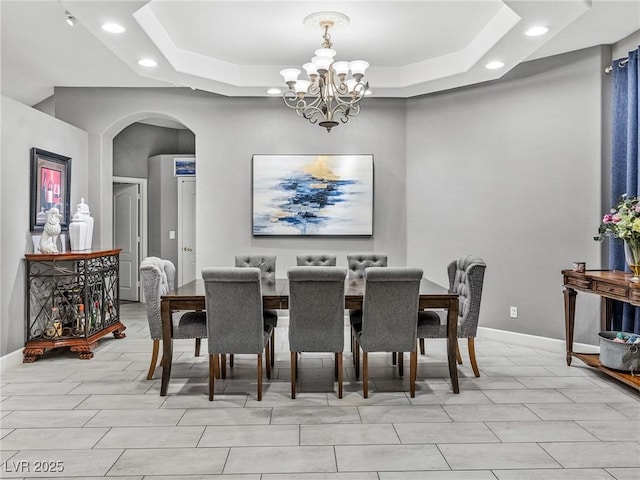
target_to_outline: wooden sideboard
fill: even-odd
[[[63,347],[70,347],[71,351],[78,353],[80,359],[91,359],[93,355],[92,351],[99,339],[110,333],[116,338],[123,338],[126,327],[120,322],[119,295],[119,257],[120,249],[113,250],[51,254],[25,254],[26,268],[26,343],[23,352],[23,362],[28,363],[36,361],[48,349]]]
[[[577,357],[585,363],[622,382],[637,389],[640,389],[640,376],[634,376],[628,373],[611,369],[600,363],[598,354],[579,353],[573,351],[573,342],[575,318],[575,308],[577,292],[586,292],[601,296],[601,309],[600,314],[601,320],[600,331],[607,331],[612,329],[613,300],[617,300],[640,307],[640,283],[631,282],[631,274],[619,271],[586,270],[583,274],[572,270],[563,270],[564,299],[566,346],[566,357],[567,365],[571,365],[572,357]]]

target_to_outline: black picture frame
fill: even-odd
[[[59,209],[61,230],[67,231],[70,223],[70,196],[71,174],[71,158],[34,147],[31,150],[31,170],[30,209],[30,227],[32,232],[41,232],[46,222],[46,212],[51,208],[55,207]]]

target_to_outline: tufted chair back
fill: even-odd
[[[348,272],[349,278],[363,278],[365,269],[369,267],[387,267],[387,262],[388,258],[386,253],[356,253],[347,255],[348,265]]]
[[[261,278],[268,280],[275,280],[276,270],[276,255],[239,255],[235,257],[235,267],[258,267],[261,271]]]
[[[371,267],[366,270],[365,277],[365,287],[362,312],[362,330],[358,340],[363,351],[372,352],[410,352],[415,350],[418,314],[420,282],[424,271],[420,268],[404,267]]]
[[[174,289],[175,267],[171,261],[162,259],[157,257],[147,257],[141,263],[139,268],[142,280],[151,339],[156,340],[162,338],[162,325],[160,309],[161,296]]]
[[[486,265],[482,259],[477,257],[467,256],[451,262],[448,266],[449,288],[459,294],[459,313],[460,319],[458,331],[458,337],[462,338],[475,337],[477,331],[484,276]]]
[[[266,343],[263,322],[263,312],[261,286],[261,269],[250,267],[248,268],[205,268],[201,271],[204,282],[207,319],[209,354],[229,353],[246,354],[260,354],[264,349]]]
[[[303,255],[297,255],[297,266],[336,266],[337,262],[336,255],[318,254],[307,254]]]

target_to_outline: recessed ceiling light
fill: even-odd
[[[278,95],[282,93],[282,92],[280,89],[276,88],[270,88],[266,90],[266,93],[270,95]]]
[[[527,36],[532,36],[530,37],[540,36],[546,34],[549,30],[549,28],[545,26],[534,26],[530,28],[525,32],[526,37]]]
[[[157,62],[154,60],[149,58],[145,58],[138,61],[138,64],[145,67],[151,67],[149,68],[155,67],[157,66]]]
[[[499,69],[503,67],[504,67],[505,64],[503,62],[499,61],[492,61],[488,63],[487,63],[485,67],[488,69]]]
[[[125,32],[125,28],[118,24],[116,23],[110,22],[102,25],[102,29],[110,33],[115,33],[117,34]]]

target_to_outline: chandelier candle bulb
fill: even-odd
[[[315,50],[311,61],[302,65],[310,80],[297,80],[301,70],[290,68],[284,69],[280,72],[289,89],[283,95],[284,104],[295,110],[297,114],[312,123],[325,128],[328,132],[340,122],[345,123],[351,118],[360,114],[360,102],[370,88],[363,78],[369,65],[365,60],[345,61],[333,61],[337,51],[332,49],[331,37],[329,33],[329,28],[347,26],[350,18],[338,12],[319,12],[307,16],[304,20],[305,26],[318,26],[324,31],[322,47]]]

